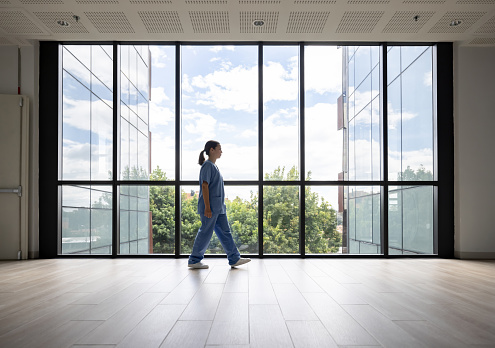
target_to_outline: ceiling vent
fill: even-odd
[[[494,16],[475,31],[475,33],[480,34],[491,34],[495,33],[495,16]]]
[[[455,2],[457,3],[455,4],[462,4],[479,5],[495,5],[495,0],[459,0]]]
[[[447,12],[429,31],[429,33],[463,33],[467,30],[486,13],[484,12]],[[452,26],[449,24],[456,20],[461,20],[462,22],[460,25]]]
[[[61,0],[19,0],[22,4],[31,5],[52,5],[63,4],[65,3]]]
[[[227,0],[186,0],[185,3],[189,5],[225,5],[228,3]]]
[[[427,12],[421,11],[397,11],[394,15],[389,22],[385,27],[382,32],[385,33],[418,33],[421,29],[426,23],[436,12],[431,11]]]
[[[278,5],[282,2],[279,0],[239,0],[239,4],[242,5]]]
[[[314,11],[312,12],[291,12],[289,18],[287,29],[286,33],[322,33],[328,18],[330,12],[318,12]]]
[[[103,5],[110,5],[119,4],[119,1],[115,0],[76,0],[76,3],[82,5],[88,4]]]
[[[347,4],[366,5],[376,5],[389,4],[390,2],[390,0],[348,0]]]
[[[138,13],[149,34],[150,33],[183,33],[183,28],[181,24],[179,16],[177,11],[139,11]]]
[[[131,5],[132,4],[136,4],[153,5],[161,5],[165,4],[168,5],[172,4],[172,1],[168,0],[130,0]]]
[[[441,5],[445,3],[445,0],[404,0],[403,3],[404,4],[409,4],[426,5]]]
[[[495,45],[495,38],[476,38],[469,42],[470,45]]]
[[[189,11],[189,14],[193,28],[194,33],[217,33],[221,34],[230,32],[229,20],[229,16],[228,11]]]
[[[9,34],[26,35],[36,35],[45,34],[45,31],[37,26],[28,16],[23,10],[6,9],[0,8],[0,29],[4,30],[4,32]]]
[[[277,33],[277,26],[278,22],[279,12],[257,11],[240,11],[240,33]],[[265,25],[259,26],[254,26],[253,23],[255,21],[263,21]]]
[[[97,30],[101,33],[133,33],[135,32],[133,28],[127,19],[127,18],[123,12],[85,12],[86,15],[91,22]]]
[[[380,19],[383,15],[385,11],[347,11],[342,18],[337,28],[336,33],[371,33]]]
[[[88,33],[88,31],[84,25],[79,21],[76,22],[74,18],[74,13],[70,12],[33,12],[41,21],[45,25],[54,33]],[[56,22],[61,20],[70,23],[70,26],[61,26]]]

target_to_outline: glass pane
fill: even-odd
[[[62,54],[62,63],[63,69],[69,72],[72,76],[89,89],[90,89],[91,75],[91,46],[83,45],[65,45]]]
[[[183,180],[197,180],[199,168],[197,163],[199,154],[208,140],[216,140],[222,144],[223,155],[218,164],[225,180],[258,180],[258,50],[257,46],[182,46],[181,64],[182,70],[182,111],[181,127],[182,137],[181,150],[182,162],[181,175]]]
[[[61,250],[62,254],[111,254],[112,244],[112,194],[110,186],[62,186],[62,201],[61,218],[62,222],[61,237]]]
[[[150,180],[175,180],[175,69],[175,46],[150,46],[152,65],[152,87],[149,105],[149,128],[151,140],[151,171]]]
[[[197,233],[201,225],[200,215],[198,213],[198,208],[199,186],[182,186],[181,189],[181,254],[190,254],[192,251],[193,244]]]
[[[348,220],[344,217],[344,232],[344,238],[343,245],[348,247],[343,249],[350,254],[377,254],[381,253],[380,197],[381,193],[381,188],[377,186],[366,187],[362,186],[354,186],[352,187],[346,187],[346,195],[348,210],[347,214]]]
[[[150,172],[150,152],[149,139],[150,135],[149,128],[149,101],[147,97],[149,94],[149,68],[142,60],[134,46],[121,46],[121,102],[121,132],[120,147],[121,159],[120,178],[123,180],[148,180]],[[147,50],[148,46],[140,46],[140,50]],[[140,246],[138,249],[142,251]]]
[[[433,103],[432,80],[432,57],[430,48],[420,57],[414,61],[402,75],[402,171],[402,180],[433,180]],[[406,55],[403,51],[402,56]]]
[[[263,71],[263,95],[264,109],[263,114],[264,118],[263,129],[263,167],[265,180],[282,180],[274,173],[278,172],[282,173],[292,171],[296,174],[286,179],[291,180],[299,180],[299,115],[298,100],[299,46],[264,46],[263,51],[264,66]]]
[[[432,72],[432,48],[425,50],[407,48],[402,50],[402,59],[408,62],[412,62],[388,88],[388,99],[389,180],[399,180],[417,181],[434,180],[433,168],[434,157],[433,128],[434,114],[433,105]],[[393,56],[388,58],[391,65],[391,60],[399,58]]]
[[[339,49],[335,46],[305,46],[305,128],[306,150],[305,159],[307,172],[304,177],[309,180],[339,180],[339,173],[344,171],[342,162],[343,154],[343,128],[338,129],[338,112],[340,103],[341,117],[343,117],[342,78],[342,60],[343,48]]]
[[[305,250],[306,254],[327,254],[342,253],[343,211],[343,192],[342,187],[307,186],[305,194],[306,195],[305,206]]]
[[[435,254],[438,252],[434,248],[433,217],[433,187],[429,186],[398,186],[389,188],[389,254]]]
[[[266,254],[299,254],[299,238],[300,234],[299,221],[299,186],[264,186],[263,197],[263,252]]]
[[[90,150],[91,138],[91,117],[91,95],[90,91],[76,80],[64,70],[63,75],[63,101],[62,118],[63,146],[62,150],[63,154],[61,166],[62,166],[62,179],[67,180],[89,180],[91,177],[91,154]]]
[[[91,96],[92,101],[91,106],[91,130],[91,180],[112,180],[113,137],[113,110],[106,104],[93,94]]]
[[[111,92],[113,89],[113,62],[112,55],[108,55],[102,46],[95,45],[91,46],[92,60],[92,72],[98,79],[98,81],[93,80],[93,84],[96,83],[102,84]],[[112,46],[106,46],[108,47],[112,48]],[[113,97],[109,100],[112,101]]]
[[[175,186],[132,186],[122,185],[120,188],[120,247],[119,249],[121,254],[171,254],[175,253]]]
[[[387,53],[387,77],[388,81],[387,84],[389,84],[397,78],[401,71],[400,46],[395,46],[397,47],[390,47],[390,48]]]
[[[258,196],[257,187],[253,186],[225,186],[225,202],[227,209],[227,216],[234,241],[238,249],[241,254],[258,254]],[[182,232],[181,239],[182,243],[181,250],[182,255],[191,253],[195,237],[201,224],[200,216],[197,212],[197,205],[199,192],[197,187],[192,186],[182,187]],[[205,254],[225,254],[224,250],[217,236],[214,232]]]
[[[355,55],[355,84],[356,88],[359,88],[363,81],[367,78],[370,73],[372,68],[371,65],[371,53],[370,46],[361,46],[356,49]]]

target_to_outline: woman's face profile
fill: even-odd
[[[213,147],[210,151],[210,155],[208,156],[213,157],[217,159],[220,158],[222,153],[222,149],[220,144],[218,144],[214,149]]]

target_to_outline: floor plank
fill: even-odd
[[[210,269],[192,270],[187,267],[187,259],[130,259],[56,259],[0,262],[0,347],[10,348],[39,347],[105,348],[124,347],[214,347],[218,348],[295,347],[465,347],[482,348],[495,346],[495,261],[469,261],[431,258],[427,259],[254,259],[247,265],[234,269],[227,266],[225,257],[207,259]]]

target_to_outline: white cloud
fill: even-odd
[[[167,101],[171,99],[167,96],[163,87],[155,87],[157,88],[152,88],[151,93],[151,102],[158,104],[162,103],[163,101]]]
[[[194,90],[190,83],[190,80],[188,75],[187,74],[183,74],[182,77],[181,85],[182,89],[183,92],[187,92],[190,93],[194,92]]]
[[[194,76],[191,80],[190,86],[205,90],[204,92],[196,91],[197,104],[211,106],[218,109],[232,109],[237,111],[241,110],[254,113],[257,109],[257,68],[253,67],[249,68],[241,66],[230,68],[229,64],[224,64],[223,68],[207,75],[203,76],[202,75]],[[182,81],[188,80],[185,74]],[[185,90],[192,93],[192,88]],[[185,88],[189,88],[188,84]]]
[[[100,138],[108,139],[111,140],[113,135],[112,129],[113,125],[113,112],[111,108],[100,100],[98,99],[92,102],[85,100],[75,100],[65,96],[63,98],[63,123],[81,130],[91,131],[90,115],[93,115],[92,120],[92,130],[97,133]],[[112,101],[107,100],[108,105],[112,105]]]
[[[402,112],[399,110],[395,110],[390,102],[388,104],[388,125],[389,129],[393,130],[396,129],[400,122],[402,122],[410,120],[416,117],[417,115],[418,114],[407,112]]]
[[[284,101],[297,100],[298,96],[298,88],[297,65],[292,64],[287,71],[280,62],[269,62],[264,66],[263,76],[264,74],[263,99],[264,103],[277,100]]]
[[[168,60],[168,56],[166,52],[166,48],[165,48],[161,46],[149,46],[149,47],[151,54],[152,62],[152,66],[158,68],[164,68],[167,66],[165,62]]]
[[[183,110],[183,118],[182,116],[183,129],[192,134],[198,135],[202,135],[203,138],[213,139],[215,138],[217,126],[216,127],[217,120],[209,114],[205,114],[198,112],[190,112],[186,110]]]
[[[217,53],[223,50],[230,51],[235,51],[235,46],[219,45],[218,46],[214,46],[210,48],[210,51],[213,52]]]
[[[227,132],[233,132],[237,129],[236,128],[234,125],[226,123],[220,122],[218,126],[218,128],[220,131]]]
[[[335,46],[307,46],[305,49],[305,88],[309,91],[314,91],[317,93],[322,94],[327,92],[336,93],[342,93],[342,49],[339,49]]]
[[[240,137],[246,139],[253,138],[257,138],[258,134],[258,131],[255,129],[245,129],[240,135]]]
[[[425,73],[423,78],[423,82],[425,86],[430,87],[432,86],[432,71],[430,71]]]
[[[422,166],[427,170],[433,172],[433,152],[431,148],[425,148],[412,151],[402,151],[402,163],[401,160],[401,152],[388,150],[389,156],[389,179],[397,179],[398,173],[405,170],[409,166],[414,170],[418,169]]]
[[[175,118],[175,114],[173,110],[167,107],[160,106],[154,103],[150,103],[149,118],[149,124],[155,126],[167,126],[174,123]]]

